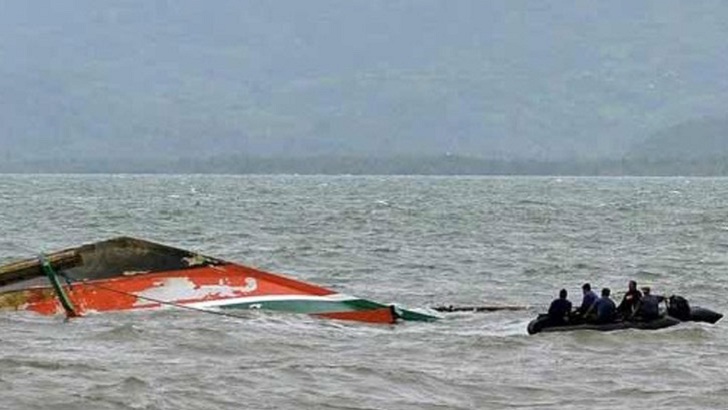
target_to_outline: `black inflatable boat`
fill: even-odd
[[[535,319],[528,324],[527,330],[529,334],[534,334],[542,332],[554,332],[580,330],[586,330],[609,331],[625,329],[635,329],[652,330],[666,328],[686,321],[701,322],[716,324],[724,315],[708,309],[699,307],[690,307],[685,299],[675,296],[671,296],[666,314],[656,319],[648,321],[638,320],[619,320],[609,323],[599,324],[591,323],[587,323],[577,318],[571,323],[567,324],[555,324],[551,322],[546,314],[541,314]]]

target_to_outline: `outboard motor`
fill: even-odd
[[[691,320],[691,309],[689,304],[687,300],[680,296],[676,295],[672,295],[669,299],[669,305],[667,311],[669,315],[682,321],[687,321]]]

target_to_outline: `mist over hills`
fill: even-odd
[[[7,162],[123,160],[131,157],[147,163],[173,163],[183,157],[204,163],[210,158],[251,157],[386,157],[450,155],[500,161],[608,161],[660,149],[668,139],[679,155],[689,132],[673,131],[706,118],[724,118],[728,112],[728,3],[717,1],[584,1],[580,2],[476,1],[253,1],[97,2],[88,0],[71,3],[0,2],[0,158]],[[674,141],[660,134],[674,132]]]
[[[718,156],[728,156],[728,117],[722,118],[713,118],[709,117],[687,121],[665,129],[652,135],[644,141],[638,144],[630,151],[629,156],[636,158],[697,160],[703,158],[710,158]]]

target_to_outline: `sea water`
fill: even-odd
[[[435,323],[406,323],[388,326],[322,320],[292,314],[247,312],[240,319],[176,310],[92,315],[70,321],[23,312],[0,312],[0,408],[5,409],[498,409],[502,408],[599,409],[663,407],[709,409],[728,407],[728,322],[715,325],[688,323],[657,331],[573,332],[527,336],[525,325],[565,287],[577,305],[581,283],[589,281],[594,288],[610,287],[618,298],[630,279],[652,286],[654,294],[682,294],[693,304],[728,312],[728,179],[652,178],[312,176],[105,175],[0,175],[0,263],[121,235],[135,236],[282,273],[353,295],[425,311],[433,305],[527,304],[529,311],[445,314]]]

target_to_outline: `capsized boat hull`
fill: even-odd
[[[70,280],[62,288],[78,314],[165,308],[178,305],[199,309],[259,309],[308,314],[327,318],[375,323],[394,323],[397,319],[414,320],[435,320],[435,317],[340,293],[281,275],[132,238],[120,238],[79,248],[79,252],[61,251],[76,263],[59,264],[60,277]],[[45,278],[35,275],[31,261],[24,261],[22,274],[12,269],[0,270],[0,284],[4,277],[13,277],[19,284],[6,279],[4,290],[0,287],[0,310],[26,310],[48,315],[64,314],[64,309],[56,293]]]

